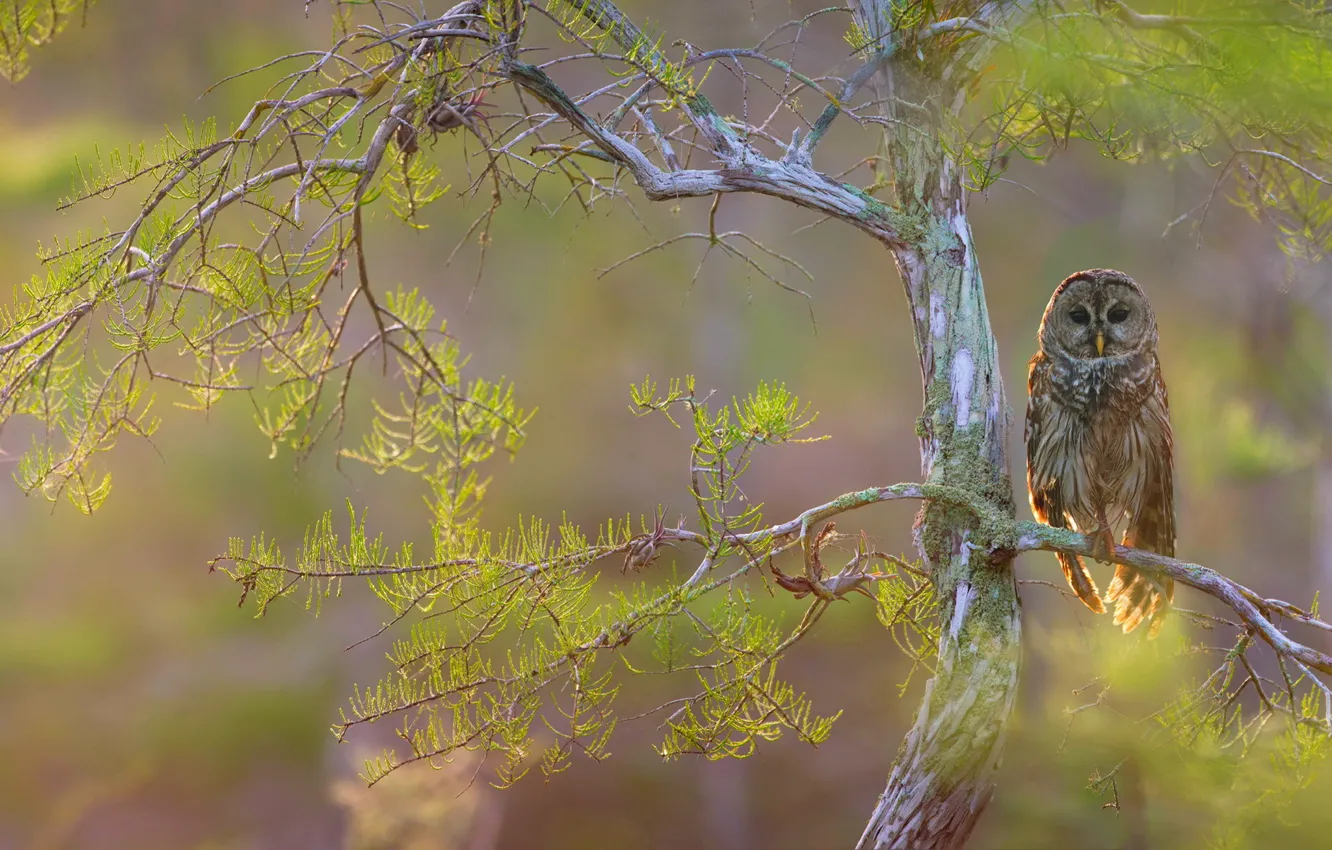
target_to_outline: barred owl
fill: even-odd
[[[1117,270],[1095,269],[1072,274],[1057,287],[1044,313],[1039,332],[1039,351],[1030,362],[1026,436],[1029,495],[1035,518],[1054,527],[1068,527],[1091,536],[1096,560],[1108,561],[1113,546],[1113,528],[1126,519],[1123,544],[1174,557],[1175,535],[1171,432],[1166,391],[1157,356],[1157,326],[1147,298],[1134,281]],[[1173,596],[1173,582],[1119,564],[1104,601],[1116,603],[1114,622],[1128,632],[1150,620],[1149,636],[1156,636]],[[1081,557],[1058,552],[1059,561],[1071,589],[1086,606],[1099,614],[1106,609]]]

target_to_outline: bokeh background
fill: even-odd
[[[908,669],[864,599],[838,608],[785,661],[787,676],[825,711],[844,710],[830,741],[817,749],[784,739],[739,762],[660,761],[654,720],[622,725],[608,760],[497,792],[465,757],[447,771],[407,770],[367,793],[356,778],[362,745],[336,745],[327,730],[353,684],[378,676],[383,645],[343,649],[380,623],[374,600],[352,592],[316,620],[295,604],[279,605],[262,621],[236,606],[237,589],[205,567],[231,537],[268,533],[292,546],[308,523],[350,497],[390,541],[423,538],[427,519],[414,481],[336,469],[328,450],[300,466],[269,449],[241,398],[202,416],[173,408],[165,394],[154,444],[126,441],[108,459],[116,489],[94,517],[0,487],[0,848],[589,848],[801,848],[850,846],[873,805],[921,691],[920,675],[898,696]],[[427,231],[413,231],[379,215],[369,248],[377,281],[420,286],[440,307],[478,374],[511,378],[522,404],[540,409],[516,463],[497,462],[485,517],[498,528],[521,513],[586,523],[686,503],[687,438],[662,421],[636,419],[627,408],[629,382],[695,373],[702,388],[743,396],[760,380],[780,380],[821,413],[816,428],[832,440],[760,455],[746,489],[777,518],[855,488],[917,479],[920,383],[898,278],[884,249],[857,233],[765,199],[726,197],[718,226],[746,231],[801,261],[814,277],[811,305],[717,255],[689,285],[702,247],[686,243],[599,277],[597,271],[669,234],[706,228],[707,201],[639,207],[640,221],[619,204],[551,216],[513,201],[503,210],[480,278],[474,245],[442,263],[483,204],[452,196],[429,209]],[[1205,198],[1214,176],[1192,160],[1125,165],[1076,146],[1043,165],[1019,163],[971,208],[1015,423],[1013,457],[1020,464],[1026,364],[1044,304],[1058,280],[1081,267],[1116,266],[1140,280],[1157,308],[1179,452],[1180,553],[1298,605],[1332,586],[1328,290],[1317,268],[1292,274],[1265,229],[1219,201],[1202,230],[1166,226]],[[0,93],[0,301],[38,269],[35,244],[126,219],[138,199],[133,189],[56,213],[80,162],[155,138],[186,116],[236,122],[258,93],[244,80],[199,97],[212,82],[281,53],[324,46],[330,29],[325,5],[261,0],[122,0],[94,5],[88,21],[36,55],[32,76]],[[1201,663],[1178,656],[1183,620],[1152,645],[1122,636],[1046,586],[1025,584],[1025,678],[999,790],[972,844],[979,848],[1204,846],[1231,778],[1207,758],[1163,745],[1137,704],[1163,703]],[[751,19],[750,3],[625,3],[702,48],[750,43],[770,27]],[[1252,842],[1314,839],[1332,830],[1324,780],[1314,777],[1280,818],[1262,819]],[[911,505],[888,505],[847,518],[890,551],[910,552]],[[1107,667],[1139,671],[1140,693],[1079,714]],[[873,151],[872,131],[839,121],[820,155],[848,164]],[[805,56],[819,72],[846,68],[838,32]],[[448,137],[429,150],[462,187],[461,140]],[[1018,564],[1022,579],[1058,580],[1054,557],[1032,553]],[[28,444],[21,424],[0,434],[0,471]],[[1118,800],[1088,783],[1118,766]],[[776,11],[793,18],[816,6],[798,1]],[[1181,604],[1207,608],[1186,590]]]

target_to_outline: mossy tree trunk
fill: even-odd
[[[888,784],[859,846],[867,848],[962,848],[990,795],[1017,686],[1020,656],[1020,612],[1013,569],[1013,545],[966,510],[929,503],[917,517],[915,532],[918,548],[932,572],[941,604],[942,631],[935,676],[927,685],[914,725],[902,746]],[[918,180],[921,195],[911,202],[923,223],[918,242],[894,252],[913,316],[926,403],[919,424],[922,470],[926,482],[966,488],[980,494],[1006,517],[1014,513],[1007,449],[1010,418],[957,165],[937,155]]]
[[[915,75],[889,64],[875,82],[892,127],[885,135],[888,173],[899,211],[915,225],[893,252],[913,321],[925,398],[918,426],[923,475],[926,482],[967,489],[985,499],[999,517],[1015,516],[1007,446],[1011,421],[965,201],[964,169],[948,152],[948,122],[942,118],[957,100],[946,82],[949,73]],[[915,520],[916,545],[932,573],[939,597],[942,629],[934,678],[928,682],[912,728],[902,745],[883,794],[859,843],[860,848],[962,848],[991,795],[1019,679],[1021,619],[1015,578],[1013,540],[969,511],[929,502]],[[934,117],[921,119],[922,103]]]

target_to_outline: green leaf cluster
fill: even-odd
[[[473,384],[467,397],[494,399],[492,408],[471,402],[451,408],[457,416],[414,420],[405,412],[381,412],[363,450],[352,455],[381,470],[400,469],[418,474],[429,492],[432,546],[391,548],[367,531],[365,518],[350,507],[346,532],[335,532],[331,513],[312,526],[294,559],[264,537],[232,541],[227,554],[215,560],[262,614],[279,598],[299,596],[316,614],[326,600],[342,595],[346,580],[361,582],[388,608],[380,635],[390,642],[387,673],[377,682],[357,688],[334,731],[341,739],[363,724],[394,722],[403,745],[369,760],[364,776],[372,783],[406,763],[446,761],[462,749],[499,755],[494,782],[509,785],[535,767],[547,775],[564,770],[575,752],[604,759],[617,722],[624,676],[652,672],[668,677],[679,696],[664,698],[648,714],[665,713],[662,757],[701,754],[711,758],[742,757],[787,731],[814,745],[826,740],[836,715],[824,716],[779,671],[779,661],[831,604],[815,598],[794,626],[783,626],[762,571],[771,560],[799,544],[794,536],[763,533],[759,505],[748,503],[738,483],[758,446],[807,441],[800,435],[815,418],[783,385],[763,383],[750,395],[711,410],[690,378],[670,382],[662,394],[651,379],[632,389],[633,411],[643,415],[684,407],[697,437],[690,455],[701,533],[622,519],[608,521],[591,537],[566,519],[555,527],[533,518],[496,533],[482,527],[477,509],[486,491],[475,468],[491,457],[514,414],[507,390]],[[881,613],[898,633],[931,619],[930,594],[914,583],[911,590],[881,590]],[[660,564],[661,549],[697,549],[702,562],[685,579]],[[606,584],[604,567],[623,557],[622,573],[649,540],[654,554],[632,565],[645,576]],[[429,324],[428,311],[409,295],[388,306],[419,329]],[[443,342],[434,359],[451,363],[457,354]],[[905,643],[918,649],[933,638],[916,636]]]
[[[649,379],[631,389],[632,409],[637,416],[660,412],[679,427],[670,413],[671,407],[685,407],[697,438],[691,449],[691,488],[705,536],[712,540],[722,531],[753,530],[761,520],[762,504],[750,502],[739,485],[739,479],[749,467],[755,451],[759,446],[820,441],[828,437],[799,437],[818,418],[781,384],[760,383],[756,391],[743,400],[735,399],[713,411],[705,399],[698,399],[692,376],[682,383],[674,379],[660,396],[656,384]]]
[[[341,447],[343,456],[369,463],[380,471],[392,466],[419,467],[442,431],[459,430],[467,454],[517,448],[527,414],[516,408],[507,384],[462,378],[464,363],[426,299],[404,286],[376,297],[362,240],[364,211],[385,194],[390,211],[417,227],[422,208],[443,195],[438,169],[421,157],[399,156],[397,169],[383,168],[388,144],[379,142],[354,158],[338,128],[375,104],[375,94],[348,98],[345,85],[328,98],[291,95],[259,102],[227,135],[211,120],[170,132],[156,145],[114,150],[80,166],[75,190],[66,205],[132,188],[147,195],[140,213],[126,228],[59,241],[39,252],[47,270],[24,286],[0,313],[0,425],[19,415],[35,418],[43,434],[16,468],[19,485],[54,500],[65,494],[82,511],[94,510],[109,493],[110,478],[95,461],[125,434],[148,437],[157,426],[149,383],[181,407],[206,412],[229,395],[247,395],[274,457],[285,448],[302,457],[329,433],[341,442],[352,401],[376,411],[358,448]],[[456,511],[484,481],[465,477],[436,488]],[[405,78],[424,84],[446,78],[439,58],[431,54],[403,72]],[[373,363],[383,376],[370,400],[359,389],[373,374]],[[318,67],[294,73],[292,79],[319,86]],[[379,106],[416,95],[384,90]],[[402,61],[383,47],[386,64]]]
[[[629,66],[631,73],[641,73],[660,86],[670,95],[672,104],[682,101],[688,102],[698,97],[701,86],[707,75],[696,79],[692,69],[684,62],[674,63],[666,59],[663,52],[664,36],[651,37],[635,28],[628,28],[611,13],[597,10],[597,3],[586,0],[548,0],[546,9],[564,31],[562,37],[591,47],[596,54],[610,57]]]
[[[31,50],[47,45],[73,21],[82,21],[95,0],[3,0],[0,4],[0,75],[12,84],[22,80],[30,70]]]

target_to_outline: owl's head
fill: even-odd
[[[1039,334],[1041,348],[1048,353],[1062,353],[1078,359],[1114,358],[1134,354],[1155,344],[1157,333],[1154,314],[1145,295],[1136,283],[1122,272],[1106,269],[1093,269],[1075,273],[1062,281],[1053,294],[1043,316]]]

